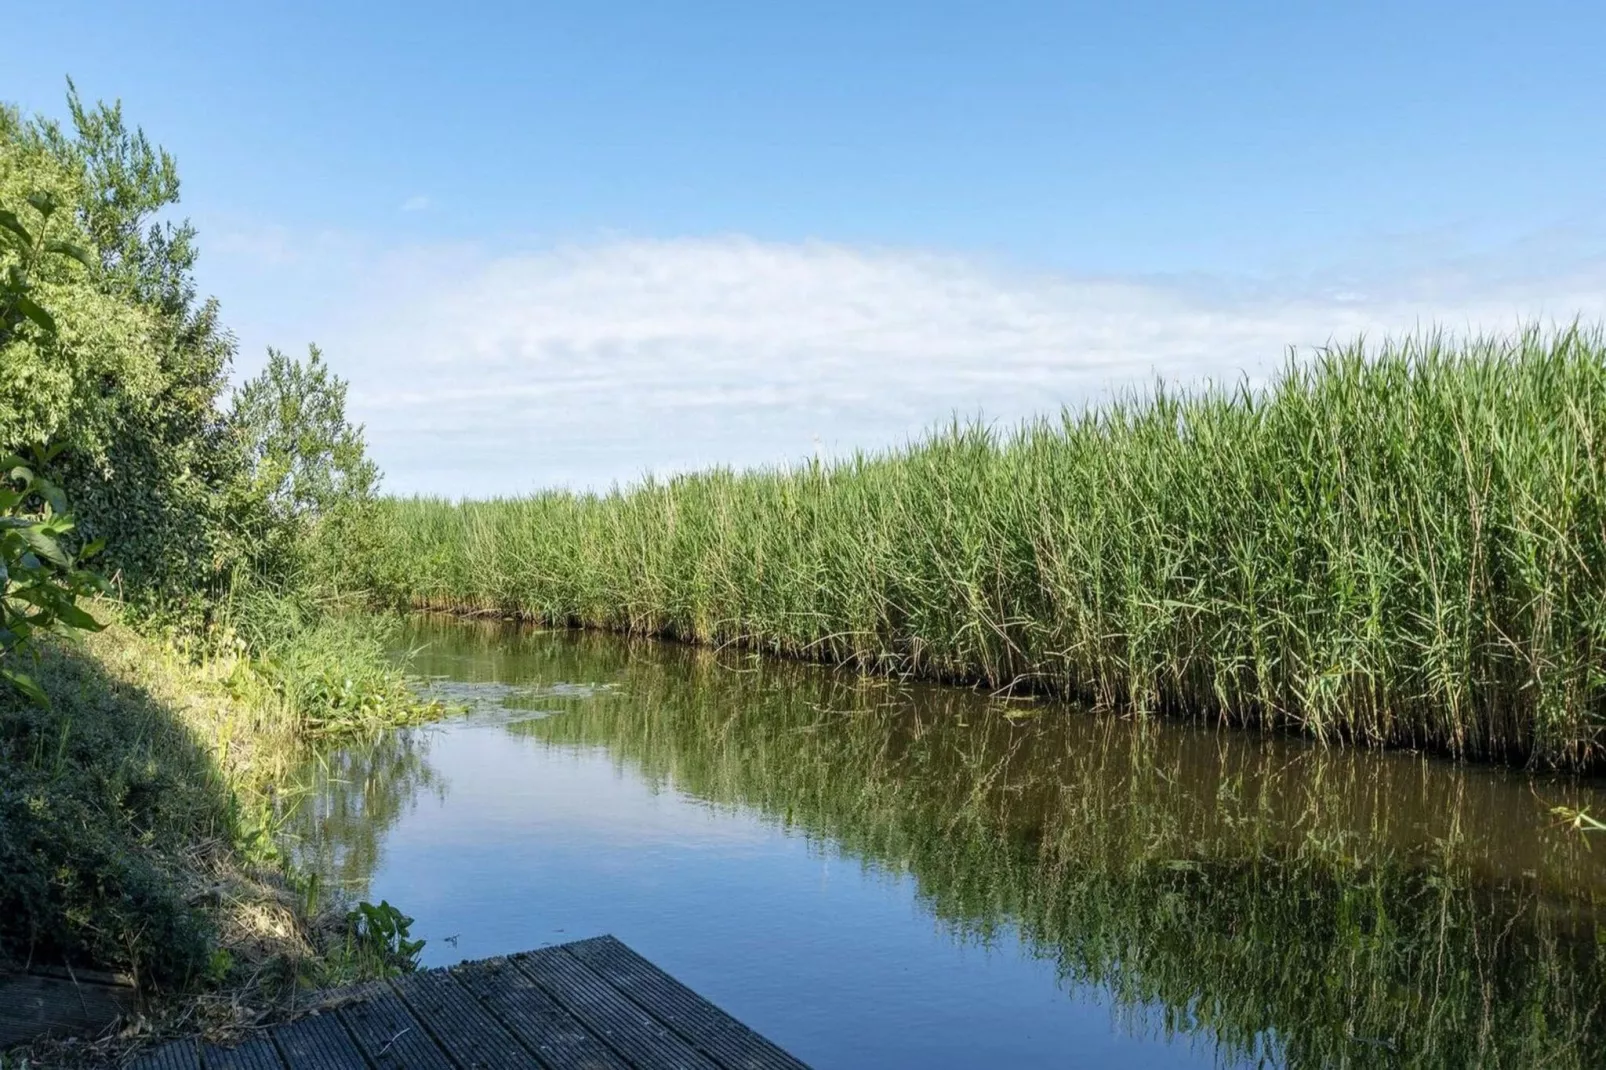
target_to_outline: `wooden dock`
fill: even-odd
[[[445,1070],[594,1070],[807,1070],[805,1064],[735,1020],[609,935],[544,949],[421,972],[352,990],[325,1002],[320,1012],[268,1029],[232,1048],[181,1040],[146,1053],[129,1065],[138,1070]]]

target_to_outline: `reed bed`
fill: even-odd
[[[1606,735],[1606,538],[1601,447],[1606,430],[1606,336],[1596,327],[1455,339],[1431,333],[1371,346],[1359,341],[1288,361],[1268,386],[1179,392],[1165,387],[1003,432],[957,423],[901,450],[765,471],[712,470],[595,494],[560,492],[485,501],[389,499],[378,516],[373,581],[416,607],[522,615],[544,621],[754,648],[898,674],[1052,693],[1143,714],[1167,712],[1305,732],[1322,740],[1429,748],[1454,754],[1580,768],[1598,763]]]

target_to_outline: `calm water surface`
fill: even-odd
[[[1606,812],[1600,787],[1455,766],[1414,756],[1327,753],[1298,741],[1099,717],[1050,703],[1007,701],[965,690],[909,685],[754,657],[602,636],[421,619],[410,625],[415,668],[469,713],[442,724],[319,755],[303,772],[304,797],[290,824],[300,856],[355,897],[388,898],[414,916],[428,964],[446,964],[609,932],[817,1067],[869,1067],[1601,1064],[1606,1044],[1606,842],[1589,843],[1549,813],[1557,804]]]

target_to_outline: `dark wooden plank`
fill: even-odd
[[[109,975],[91,974],[75,979],[69,977],[21,974],[0,978],[0,1049],[48,1035],[62,1036],[100,1033],[121,1015],[134,1007],[137,1000],[136,990],[130,985],[101,983],[88,977],[105,978]]]
[[[237,1045],[227,1047],[213,1044],[204,1045],[201,1052],[201,1064],[208,1070],[284,1070],[283,1065],[271,1040],[266,1036],[258,1036]]]
[[[552,1070],[628,1070],[629,1065],[592,1034],[529,977],[503,957],[464,964],[451,970],[455,979],[509,1027]]]
[[[357,1045],[334,1013],[310,1015],[275,1029],[273,1035],[280,1053],[290,1070],[368,1070],[368,1064]]]
[[[716,1065],[559,946],[514,956],[511,960],[596,1035],[637,1067],[655,1070],[717,1070]]]
[[[130,1063],[126,1070],[200,1070],[201,1066],[197,1043],[192,1037],[187,1039],[171,1042],[141,1056]]]
[[[718,1063],[727,1070],[809,1070],[805,1064],[702,997],[612,936],[602,936],[565,945],[565,950]]]
[[[420,1021],[424,1022],[437,1043],[465,1070],[514,1070],[539,1070],[539,1063],[482,1005],[445,970],[428,970],[392,981],[394,988]]]
[[[386,986],[376,986],[372,994],[360,999],[352,998],[340,1006],[335,1014],[348,1029],[372,1064],[381,1070],[455,1070],[452,1064],[399,997]]]

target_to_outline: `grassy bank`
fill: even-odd
[[[1264,391],[1160,392],[1000,434],[957,426],[901,451],[775,471],[712,471],[600,495],[561,493],[461,504],[423,498],[387,502],[376,534],[375,581],[414,606],[499,613],[712,643],[739,642],[782,653],[927,677],[1038,689],[1118,707],[1295,728],[1324,739],[1428,747],[1455,754],[1587,768],[1601,758],[1606,687],[1606,552],[1602,444],[1606,431],[1606,341],[1597,329],[1448,342],[1429,336],[1369,350],[1359,344],[1288,366]]]
[[[96,614],[115,620],[103,633],[43,645],[33,673],[51,701],[44,706],[13,692],[0,692],[0,919],[0,968],[66,964],[128,973],[154,1001],[147,1027],[160,1032],[179,1019],[188,1030],[222,1030],[288,1006],[300,989],[354,980],[392,963],[355,933],[344,908],[286,866],[274,842],[273,793],[311,736],[429,713],[405,695],[403,680],[352,635],[330,635],[325,622],[294,643],[257,644],[251,657],[239,643],[199,650],[139,633],[102,604]],[[346,701],[312,681],[340,673]]]

